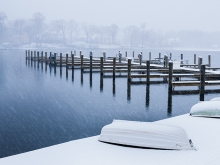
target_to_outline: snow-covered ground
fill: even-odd
[[[0,164],[5,165],[29,165],[27,164],[36,165],[68,165],[70,164],[79,165],[141,165],[149,164],[150,165],[186,165],[190,164],[195,165],[216,165],[220,164],[220,159],[219,155],[220,151],[220,145],[219,141],[220,137],[220,120],[216,118],[212,118],[192,117],[188,114],[159,121],[156,123],[174,125],[184,128],[197,150],[183,150],[179,151],[175,150],[162,150],[146,149],[125,147],[103,143],[98,141],[99,136],[92,137],[73,141],[49,147],[25,153],[0,159]]]

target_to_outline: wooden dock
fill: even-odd
[[[66,69],[70,69],[74,72],[75,69],[81,69],[81,73],[87,73],[100,72],[100,79],[102,78],[111,77],[115,78],[119,77],[128,79],[128,83],[133,84],[147,84],[164,83],[168,83],[169,87],[169,93],[174,91],[174,87],[189,86],[197,86],[201,88],[201,93],[205,93],[205,86],[220,86],[220,72],[218,71],[220,68],[211,68],[211,55],[208,56],[209,64],[202,64],[202,58],[198,57],[198,64],[196,64],[196,57],[194,54],[194,64],[183,64],[183,60],[178,64],[180,65],[174,67],[174,62],[169,62],[168,57],[161,58],[160,53],[158,58],[152,60],[149,52],[149,60],[142,60],[142,53],[139,54],[139,59],[135,59],[135,61],[133,57],[124,57],[119,53],[119,57],[106,57],[106,53],[103,53],[103,56],[99,57],[94,57],[91,51],[89,57],[85,57],[80,50],[80,56],[76,56],[76,51],[70,53],[70,56],[67,52],[64,56],[62,53],[54,53],[50,52],[49,55],[45,52],[34,51],[26,50],[26,60],[40,63],[44,62],[52,67],[66,67]],[[142,81],[135,81],[138,77]],[[157,79],[156,81],[152,81],[152,79]],[[165,61],[161,62],[162,58]],[[116,75],[119,74],[123,73],[123,75]],[[161,81],[157,80],[161,78]],[[201,69],[203,66],[203,70]],[[182,60],[182,54],[181,57]]]

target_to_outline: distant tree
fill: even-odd
[[[18,35],[20,45],[22,42],[22,38],[24,34],[26,22],[24,19],[16,19],[13,23],[13,30],[15,31],[16,35]]]
[[[146,28],[145,30],[146,26],[146,23],[142,23],[141,26],[141,45],[143,49],[146,38]]]
[[[71,19],[71,21],[70,19],[67,25],[68,32],[69,32],[70,40],[71,46],[72,44],[74,39],[76,41],[78,37],[79,33],[79,25],[75,20]]]
[[[62,43],[65,44],[66,44],[66,40],[67,26],[67,22],[65,20],[61,19],[62,20],[55,20],[51,22],[51,29],[53,33],[54,36],[55,34],[55,40],[58,41],[61,36],[62,40]]]
[[[129,26],[125,28],[124,31],[125,40],[129,40],[128,41],[131,48],[134,46],[137,46],[138,44],[138,42],[140,30],[138,27],[134,26]]]
[[[0,41],[3,39],[3,35],[5,30],[5,21],[7,18],[6,14],[4,12],[0,12]]]
[[[32,43],[36,33],[35,32],[35,26],[33,25],[35,25],[32,19],[28,19],[26,22],[24,29],[28,39],[28,41],[29,47],[31,43]]]
[[[33,19],[33,26],[35,35],[36,43],[42,44],[41,43],[43,38],[44,38],[45,22],[44,23],[45,19],[45,18],[42,13],[36,12],[38,13],[34,13],[33,16],[32,21]]]
[[[82,29],[84,32],[86,36],[86,42],[91,43],[92,39],[92,36],[96,33],[98,28],[96,26],[89,24],[83,23],[82,25]]]
[[[119,29],[118,25],[114,24],[111,24],[113,25],[109,26],[109,33],[111,37],[112,43],[113,44],[115,44],[115,40]]]

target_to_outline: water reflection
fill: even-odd
[[[66,67],[66,80],[68,80],[68,67]]]
[[[130,101],[131,99],[131,87],[130,80],[128,78],[127,85],[127,101]]]
[[[168,102],[167,111],[167,115],[170,116],[172,115],[172,93],[170,92],[168,92]]]
[[[112,88],[113,96],[115,97],[116,90],[115,89],[116,85],[115,84],[115,77],[113,77],[113,81]]]
[[[100,92],[103,92],[103,74],[100,74]]]
[[[60,78],[62,78],[62,67],[60,67]]]
[[[92,71],[90,69],[90,90],[92,87]]]
[[[148,84],[146,84],[146,107],[149,107],[150,97],[150,85]]]
[[[83,84],[83,69],[81,69],[81,87]]]

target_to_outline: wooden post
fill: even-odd
[[[45,61],[47,65],[47,52],[45,52]]]
[[[173,63],[171,62],[169,62],[169,82],[168,86],[169,84],[168,91],[171,95],[172,91],[173,86],[172,88],[173,74]]]
[[[103,74],[103,57],[100,57],[100,72],[102,76]]]
[[[168,56],[166,54],[165,59],[165,68],[168,68]]]
[[[83,55],[80,55],[81,61],[81,70],[83,70]],[[80,50],[80,52],[81,52],[81,51]]]
[[[208,66],[211,67],[211,55],[208,55]]]
[[[159,53],[159,60],[161,57],[161,53]]]
[[[170,53],[170,61],[172,58],[172,53]]]
[[[146,62],[146,66],[147,72],[146,70],[147,78],[146,77],[147,84],[150,84],[150,61],[148,59]]]
[[[127,57],[127,50],[125,53],[125,57]]]
[[[56,68],[56,57],[57,53],[54,53],[54,64]]]
[[[43,51],[41,51],[41,60],[43,63]]]
[[[31,60],[33,60],[33,51],[31,51]]]
[[[36,60],[36,51],[34,51],[34,58],[32,59]]]
[[[39,51],[37,51],[37,61],[39,61]]]
[[[181,54],[181,64],[183,64],[183,54]]]
[[[205,65],[201,65],[200,70],[200,101],[204,101],[204,97],[205,85]]]
[[[115,77],[115,72],[116,62],[116,58],[114,56],[113,61],[113,77]]]
[[[103,52],[104,61],[106,61],[106,52]]]
[[[94,52],[90,51],[90,72],[92,72],[92,63],[93,53]]]
[[[196,64],[196,54],[194,54],[194,64]]]
[[[62,53],[60,53],[60,67],[62,67]]]
[[[151,52],[149,52],[149,61],[151,61]]]
[[[74,68],[74,58],[75,54],[71,54],[72,60],[72,71]]]
[[[74,50],[74,56],[76,56],[76,50]]]
[[[68,67],[68,52],[66,55],[66,67]]]
[[[131,72],[131,59],[128,59],[128,82],[130,82],[131,78],[130,80]]]
[[[139,60],[139,64],[142,65],[142,52],[138,55],[140,55]]]
[[[198,68],[200,69],[203,62],[202,61],[202,57],[198,57]]]
[[[81,49],[80,52],[80,58],[82,54],[82,53]]]
[[[119,63],[121,63],[122,54],[121,54],[119,50]]]
[[[28,60],[30,57],[30,50],[28,50]]]
[[[133,52],[133,59],[134,57],[134,50]]]

